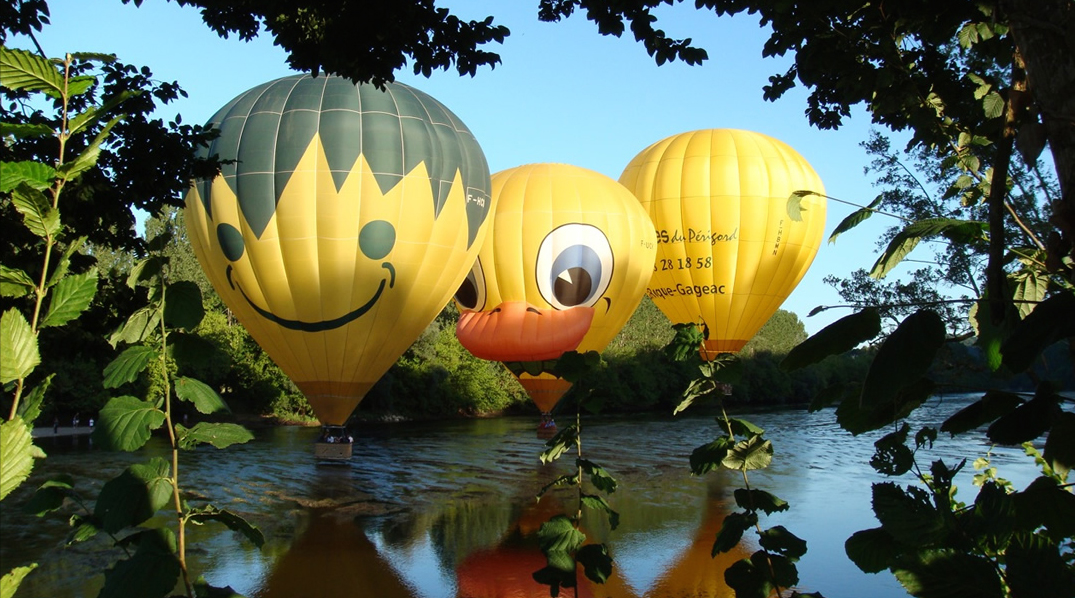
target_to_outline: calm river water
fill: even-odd
[[[572,512],[570,491],[556,491],[535,502],[537,490],[568,470],[571,457],[545,466],[537,458],[544,445],[535,432],[536,416],[479,420],[365,425],[355,429],[354,458],[344,465],[316,465],[311,452],[318,429],[287,427],[258,430],[254,442],[220,451],[209,447],[181,455],[180,485],[205,494],[189,496],[244,515],[264,532],[267,543],[259,550],[232,532],[212,524],[193,529],[188,551],[192,569],[217,586],[229,586],[248,597],[482,598],[548,596],[548,587],[535,584],[530,575],[545,564],[533,534],[551,515]],[[731,493],[743,480],[727,471],[691,478],[688,466],[689,452],[719,435],[712,417],[661,418],[613,417],[583,420],[583,456],[605,467],[621,484],[607,499],[622,518],[615,531],[594,516],[585,521],[590,536],[610,544],[615,574],[605,585],[582,584],[578,596],[625,598],[730,597],[722,571],[745,552],[710,557],[711,545],[725,515],[735,509]],[[739,415],[765,428],[777,451],[771,468],[750,473],[750,483],[790,502],[791,510],[762,519],[763,528],[780,524],[808,542],[808,552],[799,564],[801,591],[819,591],[829,598],[906,596],[891,574],[864,575],[847,559],[842,544],[853,532],[877,526],[870,508],[870,482],[883,479],[867,465],[877,434],[855,438],[837,427],[832,409],[813,414],[790,410]],[[0,570],[35,561],[41,566],[27,578],[18,596],[93,597],[100,590],[103,570],[115,556],[104,537],[65,549],[66,517],[76,506],[38,521],[11,508],[29,494],[25,485],[0,512]],[[84,493],[93,497],[104,482],[130,464],[166,452],[156,439],[138,455],[96,451],[85,436],[41,439],[49,458],[37,465],[30,486],[60,472],[73,474]],[[992,462],[1020,488],[1036,477],[1035,465],[1017,449],[996,449]],[[980,434],[950,440],[943,434],[925,464],[939,457],[954,465],[958,455],[981,455],[989,448]],[[916,422],[936,425],[964,396],[935,397],[915,415]],[[970,463],[958,481],[963,501],[973,501]]]

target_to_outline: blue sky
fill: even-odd
[[[439,3],[463,18],[481,19],[490,14],[512,31],[505,43],[488,48],[501,54],[502,64],[473,78],[439,70],[429,79],[402,70],[396,78],[437,98],[459,116],[477,136],[493,172],[532,162],[561,162],[589,168],[616,179],[632,157],[648,145],[670,135],[695,129],[728,127],[753,130],[781,139],[802,154],[819,173],[830,196],[866,205],[879,192],[862,173],[868,159],[860,145],[870,131],[869,116],[859,109],[840,131],[820,131],[809,126],[804,115],[806,91],[797,87],[775,103],[762,100],[762,89],[770,75],[787,70],[791,57],[762,59],[761,50],[768,33],[751,15],[729,18],[693,9],[693,2],[659,11],[660,25],[672,38],[690,37],[710,54],[706,64],[694,67],[677,62],[658,67],[629,33],[623,38],[603,37],[581,13],[559,23],[542,23],[536,18],[537,0],[456,0]],[[171,120],[178,112],[186,123],[203,123],[224,103],[253,86],[290,73],[284,52],[266,34],[251,42],[220,38],[201,22],[199,11],[158,0],[145,0],[141,8],[115,0],[51,0],[52,24],[37,36],[48,56],[74,51],[112,52],[125,62],[150,68],[158,80],[177,81],[190,97],[161,109],[160,117]],[[820,281],[826,274],[846,275],[856,268],[870,268],[876,256],[874,243],[885,220],[842,235],[836,244],[823,244],[808,274],[782,307],[798,314],[811,333],[851,311],[834,309],[807,319],[814,306],[840,304],[838,294]],[[829,201],[826,235],[855,208]],[[31,49],[30,40],[14,38],[10,46]]]

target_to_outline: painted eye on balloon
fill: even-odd
[[[373,220],[364,225],[359,232],[359,248],[364,255],[374,260],[382,259],[390,253],[394,245],[396,237],[395,229],[391,223],[383,220]]]
[[[480,259],[476,259],[472,268],[460,286],[455,295],[455,299],[463,309],[475,311],[481,311],[484,307],[486,299],[486,283]]]
[[[561,226],[549,233],[540,246],[537,259],[537,286],[543,298],[556,309],[566,309],[578,306],[592,307],[601,297],[611,281],[613,266],[613,255],[611,247],[604,233],[594,226],[575,223]]]

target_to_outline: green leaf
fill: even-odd
[[[0,598],[13,598],[17,590],[24,578],[38,566],[35,562],[27,566],[16,567],[4,575],[0,580]]]
[[[191,510],[190,520],[196,522],[215,521],[223,524],[232,530],[241,533],[257,547],[261,548],[264,543],[264,536],[258,528],[240,516],[227,510],[220,509],[211,505]]]
[[[872,507],[877,518],[881,523],[882,529],[899,542],[911,546],[924,546],[940,540],[946,533],[943,518],[934,506],[928,493],[920,487],[902,488],[896,484],[889,482],[873,483]]]
[[[152,517],[172,499],[173,491],[170,475],[170,465],[166,459],[155,457],[143,464],[136,464],[129,467],[121,474],[105,483],[98,496],[93,515],[101,521],[103,529],[108,533],[115,534],[126,528],[139,525]]]
[[[575,351],[567,351],[560,356],[554,367],[554,374],[571,383],[576,383],[586,374],[593,371],[600,366],[601,360],[600,353],[594,351],[590,351],[582,353]]]
[[[55,287],[49,305],[48,311],[41,323],[41,327],[60,326],[80,316],[88,307],[96,293],[98,281],[96,270],[91,270],[84,273],[70,276],[62,279]]]
[[[706,396],[717,390],[717,385],[715,381],[707,378],[696,379],[691,381],[688,387],[684,392],[682,401],[672,411],[674,416],[688,408],[698,399]]]
[[[754,436],[747,440],[737,442],[721,462],[722,466],[729,469],[743,471],[767,468],[772,461],[773,449],[771,442],[759,436]]]
[[[1039,304],[1027,317],[1017,324],[1011,335],[1001,346],[1004,365],[1014,372],[1022,372],[1029,368],[1047,347],[1062,339],[1075,336],[1075,293],[1068,291],[1061,291]]]
[[[1025,319],[1041,301],[1045,299],[1049,284],[1049,275],[1045,272],[1030,268],[1024,268],[1008,276],[1009,282],[1009,287],[1012,291],[1012,298],[1019,313],[1020,319]]]
[[[940,427],[941,432],[949,432],[951,436],[976,429],[1010,412],[1025,402],[1016,394],[995,390],[990,390],[979,400],[965,407],[948,418]]]
[[[711,552],[713,557],[731,550],[737,546],[746,530],[757,524],[758,519],[756,513],[732,512],[723,519],[722,525],[716,536]]]
[[[925,378],[920,378],[901,390],[885,404],[866,406],[861,404],[857,396],[846,398],[836,410],[837,421],[841,427],[855,435],[879,429],[908,416],[931,396],[937,387],[933,382]]]
[[[855,532],[845,543],[845,552],[850,560],[861,570],[866,573],[877,573],[888,568],[893,561],[900,555],[902,551],[900,546],[893,537],[881,528],[874,528]]]
[[[165,596],[174,589],[180,577],[181,569],[176,555],[175,538],[168,528],[155,528],[137,533],[138,546],[136,552],[131,558],[119,561],[110,569],[105,572],[105,583],[97,598],[128,598],[132,596]]]
[[[767,514],[789,510],[790,506],[787,502],[768,492],[758,489],[737,488],[734,492],[734,497],[737,505],[749,511],[761,510]]]
[[[1005,551],[1005,580],[1011,591],[1012,597],[1057,597],[1070,596],[1075,585],[1075,573],[1070,564],[1065,562],[1057,544],[1038,534],[1019,534]]]
[[[803,556],[807,551],[807,542],[796,536],[784,527],[778,525],[763,531],[760,535],[759,540],[761,547],[770,552],[777,553],[794,562]]]
[[[35,235],[43,239],[54,237],[61,227],[58,209],[54,209],[42,191],[32,188],[24,183],[17,186],[11,193],[12,203],[18,212],[22,215],[25,226]]]
[[[105,115],[122,102],[142,94],[142,90],[125,90],[106,99],[99,105],[89,107],[86,111],[76,115],[71,118],[68,125],[69,134],[74,135],[82,131],[83,129],[90,128],[100,121],[101,117]]]
[[[715,421],[720,425],[721,429],[730,429],[733,436],[760,436],[766,431],[745,419],[717,417]]]
[[[13,308],[5,312],[0,318],[0,347],[4,347],[0,354],[0,384],[6,384],[12,381],[25,378],[40,362],[37,339],[33,333],[29,324],[21,313]]]
[[[39,138],[44,138],[54,135],[55,131],[49,125],[38,123],[16,123],[0,122],[0,137],[13,137],[17,139],[25,139],[34,137]],[[7,168],[7,162],[0,165],[0,170]],[[6,192],[10,189],[3,188],[0,184],[0,192]]]
[[[0,46],[0,86],[13,90],[40,91],[53,98],[61,98],[64,80],[62,75],[51,61],[36,54],[28,51]]]
[[[842,220],[833,231],[828,240],[830,244],[835,242],[839,235],[850,230],[868,219],[877,211],[876,208],[883,202],[883,195],[879,195],[865,208],[861,208],[853,212]]]
[[[180,281],[171,284],[167,287],[164,311],[164,320],[167,325],[177,328],[192,330],[200,323],[204,315],[204,311],[201,292],[200,288],[192,281]]]
[[[932,310],[921,310],[907,317],[882,344],[872,362],[863,385],[860,405],[868,409],[890,404],[899,392],[926,374],[937,352],[944,344],[946,331],[943,320]]]
[[[35,291],[36,284],[25,271],[11,268],[6,266],[0,265],[0,296],[19,298],[29,295]]]
[[[40,191],[44,191],[50,188],[55,181],[56,173],[54,168],[44,163],[33,161],[21,161],[19,162],[3,162],[0,167],[0,193],[7,193],[12,191],[21,184],[27,184],[30,188]],[[44,127],[46,132],[51,133],[51,129]]]
[[[23,505],[22,510],[26,513],[41,517],[60,508],[68,497],[73,497],[77,496],[73,489],[73,480],[70,475],[63,474],[55,479],[47,481],[39,486],[32,498]]]
[[[55,375],[53,372],[47,376],[40,382],[32,388],[30,392],[25,394],[20,402],[17,410],[18,414],[28,426],[32,428],[33,424],[41,413],[41,407],[44,401],[45,394]]]
[[[177,397],[181,400],[192,403],[201,414],[210,414],[222,411],[230,412],[229,408],[217,393],[211,387],[196,379],[181,376],[175,379],[175,390]]]
[[[791,221],[796,222],[802,222],[802,202],[804,198],[813,195],[824,197],[822,194],[809,190],[797,190],[792,192],[788,199],[786,206],[787,213]]]
[[[1058,541],[1063,541],[1075,535],[1075,519],[1071,515],[1075,510],[1075,494],[1060,486],[1055,478],[1046,476],[1041,476],[1036,479],[1024,490],[1013,495],[1017,517],[1024,529],[1036,529],[1043,526],[1051,538]]]
[[[967,242],[982,238],[986,224],[982,222],[945,218],[929,218],[910,223],[895,236],[872,268],[870,276],[877,279],[883,278],[911,252],[920,241],[938,236],[943,236],[955,242]]]
[[[131,396],[119,396],[111,399],[99,413],[99,419],[92,434],[92,439],[95,444],[106,450],[115,450],[134,451],[142,447],[149,440],[152,430],[159,428],[165,419],[165,413],[158,409],[154,405]]]
[[[1056,473],[1061,476],[1067,476],[1068,472],[1075,466],[1075,414],[1068,412],[1062,412],[1054,418],[1045,443],[1043,457]]]
[[[229,423],[217,423],[199,422],[193,427],[188,429],[180,424],[175,425],[179,447],[183,449],[188,450],[202,443],[210,444],[218,449],[222,449],[234,444],[240,444],[245,443],[253,439],[252,433],[241,425]]]
[[[574,424],[561,430],[546,442],[546,448],[540,455],[540,459],[542,463],[548,463],[557,459],[565,453],[570,447],[577,446],[578,442],[578,427]]]
[[[683,361],[698,354],[698,350],[704,340],[704,336],[702,330],[694,323],[672,324],[674,332],[673,338],[663,350],[665,354],[675,361]]]
[[[578,563],[582,565],[587,578],[596,583],[605,583],[612,574],[613,565],[613,561],[608,552],[607,547],[603,544],[592,544],[581,547],[576,556]]]
[[[870,462],[871,466],[880,473],[890,476],[898,476],[910,471],[914,464],[914,453],[905,445],[910,428],[905,422],[897,431],[887,434],[874,443],[875,453]]]
[[[84,94],[91,89],[97,80],[95,76],[88,75],[71,77],[67,83],[67,93],[68,97],[73,97]]]
[[[908,593],[914,596],[924,598],[1003,598],[1005,594],[995,568],[989,560],[967,553],[943,550],[932,550],[921,553],[913,558],[902,559],[892,570],[894,575]]]
[[[149,362],[160,356],[154,348],[143,345],[132,345],[125,350],[104,368],[103,375],[103,384],[105,388],[117,388],[138,378],[140,373],[145,370]]]
[[[29,476],[34,464],[33,459],[44,457],[44,453],[32,443],[32,437],[30,429],[20,417],[17,416],[0,424],[0,501],[24,481]]]
[[[580,480],[579,476],[576,474],[564,474],[542,487],[535,497],[539,499],[550,489],[556,487],[570,486],[577,485]]]
[[[991,119],[1003,116],[1005,109],[1005,102],[1002,96],[995,91],[992,91],[984,97],[982,104],[985,117]]]
[[[614,510],[604,498],[599,496],[580,493],[580,503],[584,506],[593,510],[603,512],[607,514],[611,531],[617,529],[619,522],[619,514]]]
[[[830,406],[839,403],[848,397],[853,397],[856,402],[861,391],[861,385],[850,382],[837,382],[818,391],[810,403],[808,410],[811,413],[817,412]]]
[[[57,169],[61,176],[68,180],[72,180],[91,168],[96,164],[100,154],[102,145],[112,129],[126,115],[118,115],[105,124],[91,143],[73,160],[64,163]]]
[[[46,286],[50,288],[54,286],[67,275],[69,269],[71,256],[80,250],[87,240],[87,236],[81,236],[68,243],[56,264],[51,275],[50,275]]]
[[[160,274],[165,263],[166,259],[156,255],[153,255],[136,263],[132,268],[127,279],[127,286],[132,289],[136,289],[139,284],[150,283],[154,281]]]
[[[139,309],[132,314],[120,329],[113,333],[109,340],[114,348],[121,342],[132,344],[141,342],[150,337],[157,331],[161,316],[160,311],[151,307]]]
[[[617,487],[617,481],[611,476],[601,467],[594,463],[586,459],[578,458],[576,461],[576,465],[581,468],[583,472],[591,477],[591,483],[599,490],[608,493],[614,493]]]
[[[733,446],[732,440],[727,436],[722,436],[708,444],[695,448],[690,457],[690,465],[692,475],[699,476],[703,475],[719,467],[721,462],[727,457],[729,451]]]
[[[76,514],[71,516],[69,524],[72,528],[66,543],[69,546],[77,543],[86,541],[96,536],[101,530],[98,524],[99,522],[95,517],[82,517]]]
[[[570,554],[575,552],[585,542],[585,535],[576,529],[570,519],[563,515],[556,515],[540,526],[537,536],[540,545],[543,552],[548,553],[554,551]]]
[[[876,309],[868,308],[840,319],[827,326],[792,349],[779,365],[786,371],[793,371],[818,362],[831,355],[841,354],[854,348],[860,344],[877,337],[881,330],[880,316]]]

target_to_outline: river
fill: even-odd
[[[205,500],[246,517],[263,531],[267,543],[259,550],[231,531],[212,524],[192,528],[188,542],[190,568],[216,586],[228,586],[251,598],[375,597],[476,598],[548,596],[548,587],[537,585],[529,575],[545,564],[534,534],[541,523],[556,514],[574,512],[572,491],[556,490],[535,502],[537,490],[570,469],[571,457],[543,466],[537,458],[544,445],[535,432],[536,417],[512,417],[424,423],[364,424],[354,428],[354,459],[342,465],[317,465],[311,455],[316,428],[280,427],[257,430],[253,442],[223,450],[206,447],[181,454],[180,483],[192,505]],[[743,550],[710,558],[711,545],[725,515],[736,508],[730,494],[743,483],[737,472],[713,472],[700,478],[689,475],[689,452],[720,435],[711,416],[584,418],[582,436],[583,456],[603,466],[620,484],[607,498],[622,520],[613,531],[602,517],[587,517],[583,523],[591,538],[608,544],[614,560],[614,573],[605,585],[580,584],[579,596],[623,598],[714,598],[732,595],[723,581],[723,569],[748,553]],[[790,510],[762,518],[762,526],[783,525],[808,543],[808,552],[799,563],[800,591],[819,591],[828,598],[891,598],[907,596],[890,573],[862,574],[845,555],[842,544],[853,532],[878,526],[870,508],[870,482],[885,480],[868,465],[877,433],[854,437],[838,428],[832,409],[813,414],[796,410],[739,414],[765,429],[776,450],[771,467],[750,473],[750,483],[790,502]],[[86,496],[94,496],[102,484],[130,464],[167,453],[164,443],[155,438],[138,455],[94,450],[87,436],[39,439],[49,457],[36,467],[30,481],[5,501],[0,517],[0,560],[3,570],[30,562],[40,562],[17,596],[95,597],[104,581],[101,572],[117,554],[105,537],[65,548],[66,516],[78,510],[73,503],[39,521],[12,508],[43,480],[58,473],[71,473]],[[952,440],[945,433],[924,457],[924,466],[938,457],[953,466],[963,454],[973,459],[989,450],[982,434],[968,434]],[[1020,489],[1037,475],[1033,462],[1015,447],[993,450],[993,464]],[[915,413],[912,423],[936,425],[968,397],[935,397]],[[962,501],[974,501],[970,463],[957,480]]]

